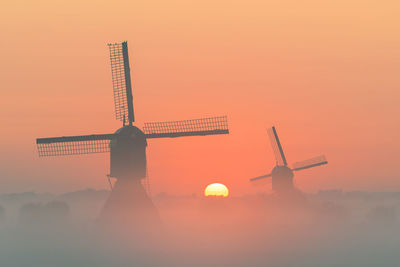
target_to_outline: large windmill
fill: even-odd
[[[294,187],[293,182],[294,172],[315,167],[326,164],[328,163],[325,156],[320,156],[316,157],[300,162],[294,163],[292,168],[289,167],[276,131],[274,126],[268,129],[268,133],[271,144],[275,155],[276,161],[276,166],[272,169],[271,173],[250,179],[250,181],[255,181],[271,177],[272,179],[272,190],[278,194],[285,194],[289,193],[294,192]]]
[[[145,213],[147,217],[158,217],[157,213],[143,187],[141,181],[146,178],[147,174],[146,148],[148,139],[159,138],[173,138],[187,136],[197,136],[229,134],[227,116],[190,120],[144,123],[143,130],[133,125],[135,120],[127,42],[109,44],[109,45],[116,118],[122,121],[123,127],[111,134],[99,134],[75,136],[46,138],[40,138],[36,140],[39,156],[58,156],[110,152],[110,172],[108,176],[118,178],[100,216],[103,220],[118,220],[115,215],[119,215],[120,219],[129,221],[131,215],[135,218],[143,217]]]

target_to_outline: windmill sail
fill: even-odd
[[[299,162],[294,163],[293,166],[292,170],[295,171],[297,171],[314,167],[322,165],[329,163],[328,162],[325,156],[323,155],[316,157],[306,160]]]
[[[40,138],[36,140],[38,151],[40,157],[47,156],[79,155],[81,154],[102,153],[110,151],[110,141],[114,134],[103,134],[101,135],[95,135],[73,136],[64,137],[44,138]]]
[[[131,81],[129,61],[127,42],[109,44],[110,58],[111,63],[112,79],[114,96],[116,119],[124,122],[124,123],[128,122],[130,125],[135,121],[134,116],[133,102]]]
[[[225,115],[220,117],[215,117],[198,119],[190,120],[174,121],[164,122],[157,122],[145,123],[143,128],[146,138],[170,138],[186,136],[199,136],[210,135],[227,134],[229,133],[227,117]]]
[[[262,179],[267,178],[272,176],[271,172],[270,174],[260,176],[256,177],[250,179],[250,181],[256,181]]]
[[[271,144],[272,147],[274,152],[277,163],[277,165],[282,166],[287,166],[287,162],[278,136],[276,130],[274,126],[271,128],[267,130]]]

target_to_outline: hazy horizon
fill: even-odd
[[[0,197],[0,265],[9,267],[64,266],[108,266],[278,266],[385,266],[392,267],[397,266],[400,259],[396,249],[400,243],[398,235],[394,234],[400,224],[398,219],[400,194],[343,194],[332,192],[325,194],[309,195],[302,201],[293,202],[267,195],[223,198],[183,197],[155,196],[154,201],[162,220],[162,229],[156,229],[151,233],[132,227],[121,227],[124,222],[118,222],[116,227],[110,229],[99,226],[97,222],[99,212],[108,195],[104,192],[91,192],[87,191],[61,196],[26,196]]]

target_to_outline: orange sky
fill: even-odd
[[[122,125],[115,120],[107,43],[127,40],[132,64],[135,113],[139,125],[147,121],[177,120],[228,114],[231,134],[227,136],[195,137],[175,139],[150,140],[148,150],[149,171],[153,193],[164,191],[173,194],[201,194],[207,184],[219,181],[227,185],[232,195],[251,193],[269,189],[252,187],[246,178],[269,172],[275,163],[265,129],[275,124],[289,163],[323,154],[327,155],[330,165],[296,173],[296,184],[304,191],[313,192],[320,189],[339,188],[346,190],[400,190],[400,181],[397,170],[400,147],[399,133],[400,41],[399,1],[332,0],[218,1],[97,1],[16,1],[4,0],[0,11],[1,43],[0,81],[1,156],[0,193],[32,190],[36,191],[63,192],[89,187],[107,188],[108,154],[55,158],[37,158],[34,138],[41,137],[113,132]]]

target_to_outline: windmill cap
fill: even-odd
[[[146,144],[147,146],[146,136],[138,127],[129,125],[126,125],[119,129],[113,134],[116,135],[118,139],[139,139],[143,140]]]

